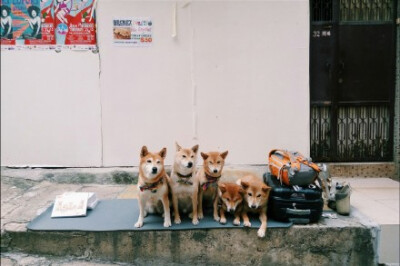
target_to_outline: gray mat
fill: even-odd
[[[212,215],[206,212],[204,217],[196,226],[192,224],[190,219],[185,214],[181,215],[182,223],[178,225],[173,223],[171,227],[167,228],[163,228],[163,217],[156,215],[150,215],[144,218],[144,224],[142,228],[135,228],[134,224],[137,220],[139,213],[138,204],[136,199],[115,199],[111,200],[101,200],[94,210],[88,210],[87,216],[83,217],[63,218],[51,218],[52,205],[43,213],[30,222],[27,227],[29,230],[46,231],[131,231],[168,230],[182,230],[199,229],[222,228],[234,228],[243,227],[241,222],[241,226],[234,226],[232,223],[234,217],[227,215],[227,224],[223,225],[213,220]],[[268,228],[279,227],[290,227],[293,223],[284,223],[268,219]],[[260,224],[258,217],[254,216],[249,218],[253,228],[258,228]]]

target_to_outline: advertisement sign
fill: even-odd
[[[153,23],[150,18],[117,18],[113,20],[113,43],[118,46],[143,47],[147,47],[151,45],[153,41],[152,31]]]

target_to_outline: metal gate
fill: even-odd
[[[397,0],[310,0],[310,90],[311,108],[310,117],[311,157],[316,161],[359,161],[392,161],[393,145],[393,127],[394,107],[396,27],[395,20],[397,5]]]

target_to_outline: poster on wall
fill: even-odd
[[[12,27],[12,36],[15,41],[16,48],[21,48],[25,46],[26,40],[41,40],[42,38],[41,26],[40,7],[40,0],[10,0],[12,1],[7,1],[10,5],[11,9]],[[2,2],[6,2],[5,0]]]
[[[40,0],[40,7],[38,19],[36,23],[37,25],[37,38],[25,38],[25,45],[35,48],[45,48],[49,49],[54,48],[55,43],[54,28],[54,17],[52,13],[53,0]]]
[[[14,46],[15,44],[15,40],[13,30],[13,21],[11,9],[11,0],[3,0],[1,1],[0,1],[1,23],[0,33],[1,35],[1,45],[2,49],[8,49]]]
[[[55,33],[56,45],[58,49],[88,49],[92,50],[97,49],[96,42],[96,35],[95,0],[54,0],[53,11],[55,19]]]
[[[152,31],[153,21],[149,18],[114,18],[113,21],[113,41],[114,45],[120,46],[141,47],[147,47],[151,45],[153,41]]]
[[[96,0],[1,0],[1,49],[52,49],[61,50],[65,49],[80,50],[97,50],[96,35],[96,25],[95,10]]]

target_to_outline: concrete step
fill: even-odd
[[[399,251],[400,249],[400,234],[399,230],[400,226],[400,208],[399,203],[400,187],[399,182],[386,178],[334,178],[333,182],[349,182],[352,188],[351,201],[351,205],[379,225],[380,229],[379,246],[378,250],[379,260],[380,263],[395,264],[399,265],[400,261]]]
[[[338,215],[338,219],[322,218],[318,224],[304,225],[296,225],[288,229],[276,228],[269,229],[265,239],[257,239],[255,228],[247,229],[218,229],[179,231],[137,232],[41,232],[27,231],[26,224],[47,208],[54,201],[55,196],[67,191],[94,191],[100,199],[121,198],[135,198],[137,189],[135,185],[116,184],[113,178],[119,169],[94,169],[90,170],[84,169],[55,169],[6,169],[2,169],[1,184],[1,252],[19,252],[34,254],[72,257],[81,259],[132,263],[142,265],[212,264],[217,265],[229,264],[238,265],[254,264],[259,265],[271,264],[278,265],[376,265],[379,260],[378,248],[380,229],[379,224],[361,213],[357,208],[353,208],[351,216],[347,217]],[[247,172],[253,172],[260,177],[266,167],[250,168],[235,166],[226,168],[228,175],[241,175]],[[133,181],[135,177],[134,171],[129,175],[121,175]],[[83,178],[88,172],[92,178]],[[73,174],[77,170],[84,175]]]
[[[55,256],[30,254],[18,252],[3,252],[1,255],[1,265],[4,266],[67,266],[96,266],[119,265],[132,265],[127,263],[121,263],[109,261],[96,260],[94,259],[90,260],[83,258],[79,258],[71,256],[61,256],[63,257]]]

